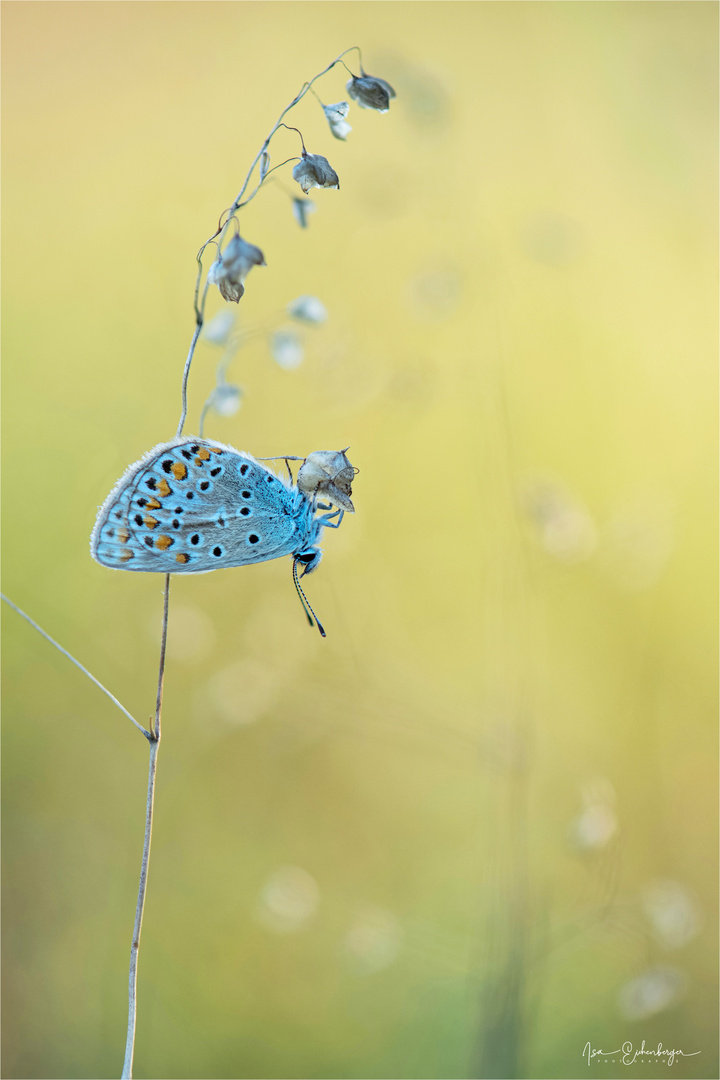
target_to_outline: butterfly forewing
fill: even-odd
[[[180,573],[197,572],[264,561],[294,552],[306,523],[292,513],[298,493],[252,457],[213,441],[188,438],[160,445],[127,470],[100,510],[91,541],[92,556],[106,567],[130,570]]]

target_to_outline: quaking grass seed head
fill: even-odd
[[[397,96],[393,88],[385,79],[370,76],[363,72],[360,76],[353,76],[346,86],[349,96],[358,103],[361,108],[370,109],[383,113],[388,112],[390,99]]]
[[[216,385],[211,394],[209,400],[209,404],[215,413],[224,417],[228,417],[236,414],[240,409],[242,402],[242,389],[237,385],[223,382]]]
[[[317,297],[310,295],[302,295],[293,300],[285,307],[289,316],[300,322],[317,325],[325,322],[329,316],[324,305]]]
[[[304,358],[304,349],[302,339],[295,329],[291,327],[285,327],[274,332],[270,340],[271,353],[278,366],[285,370],[293,370],[301,364]]]
[[[312,187],[325,188],[334,188],[339,189],[339,179],[337,174],[324,156],[303,152],[302,158],[293,169],[292,173],[293,177],[300,185],[305,195]]]
[[[348,460],[345,451],[320,451],[309,454],[298,471],[297,482],[298,489],[310,497],[325,498],[339,508],[354,514],[354,507],[350,497],[352,493],[352,481],[357,471]]]
[[[228,243],[225,249],[208,271],[208,281],[217,285],[225,301],[238,303],[245,290],[244,281],[250,270],[256,265],[266,266],[265,258],[260,248],[244,240],[240,235],[236,234]]]
[[[293,200],[293,214],[300,227],[304,229],[308,227],[310,214],[315,212],[317,208],[315,203],[310,198],[295,197]]]
[[[322,107],[329,124],[330,130],[333,136],[338,139],[344,141],[352,130],[351,126],[346,120],[349,110],[349,104],[344,101]]]

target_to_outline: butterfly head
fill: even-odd
[[[311,547],[306,550],[295,555],[295,563],[300,565],[302,569],[300,576],[303,577],[307,574],[313,572],[319,564],[322,558],[322,553],[319,548]]]

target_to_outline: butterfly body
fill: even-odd
[[[317,516],[317,499],[273,472],[255,458],[226,445],[206,439],[181,437],[157,446],[126,471],[100,509],[91,538],[91,555],[105,567],[144,572],[177,573],[204,573],[215,569],[247,565],[292,554],[304,567],[304,573],[316,568],[322,554],[316,546],[331,515]]]

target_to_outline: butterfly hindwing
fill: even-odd
[[[297,493],[280,478],[249,455],[209,440],[183,438],[157,446],[126,471],[101,508],[91,540],[92,556],[107,567],[130,570],[179,573],[198,572],[265,561],[294,551],[298,538],[298,520],[293,514]]]

